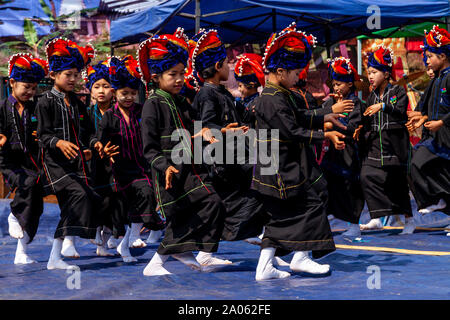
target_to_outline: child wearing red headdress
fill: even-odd
[[[67,39],[58,38],[52,40],[47,44],[46,51],[50,69],[50,76],[54,81],[54,87],[49,91],[45,92],[38,102],[36,110],[38,124],[37,133],[42,153],[41,161],[47,181],[45,188],[56,195],[61,212],[61,217],[55,232],[52,250],[47,266],[48,269],[68,269],[73,267],[62,260],[61,254],[63,238],[69,239],[74,253],[73,240],[75,236],[90,239],[95,239],[97,223],[96,219],[97,205],[100,201],[99,197],[93,190],[89,181],[86,161],[92,156],[90,147],[100,150],[102,146],[94,139],[90,140],[91,134],[88,126],[84,104],[78,99],[73,91],[80,72],[90,61],[94,54],[94,49],[90,46],[82,47]],[[89,140],[90,146],[85,144]],[[66,256],[71,254],[66,251]]]
[[[380,217],[395,215],[405,215],[405,225],[402,234],[409,234],[414,231],[415,225],[411,207],[407,177],[411,151],[408,131],[405,125],[407,121],[407,115],[408,97],[404,88],[397,85],[393,85],[388,81],[392,78],[393,53],[391,49],[383,46],[368,54],[368,77],[373,89],[367,100],[367,107],[364,111],[363,116],[364,127],[362,135],[364,147],[362,157],[361,182],[363,191],[372,220],[361,226],[361,230],[379,229],[383,228]]]
[[[37,121],[35,114],[35,104],[32,100],[38,84],[48,74],[48,65],[46,61],[36,58],[29,54],[21,53],[12,56],[9,61],[9,83],[12,89],[12,94],[0,103],[0,131],[4,136],[6,141],[0,148],[0,169],[6,183],[10,186],[11,190],[15,190],[14,200],[10,203],[11,213],[8,218],[10,236],[18,240],[14,264],[27,264],[36,262],[27,255],[27,247],[32,241],[37,231],[39,220],[43,210],[43,190],[38,157],[39,148],[35,136]]]

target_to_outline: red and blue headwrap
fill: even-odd
[[[204,31],[196,35],[194,41],[196,41],[196,44],[193,50],[191,60],[192,58],[192,68],[198,72],[201,72],[206,69],[214,65],[218,62],[225,59],[227,55],[225,47],[220,38],[216,30],[210,29],[212,30]]]
[[[181,63],[186,67],[189,55],[188,46],[188,39],[182,28],[178,28],[174,34],[157,35],[142,42],[137,51],[137,57],[139,62],[139,66],[141,70],[142,80],[147,83],[150,82],[152,74],[160,74]]]
[[[274,70],[278,68],[288,69],[286,70],[302,69],[307,66],[312,56],[312,51],[317,39],[311,35],[307,36],[304,32],[297,31],[295,22],[288,27],[281,31],[279,34],[273,33],[267,43],[263,60],[263,67],[268,70]]]
[[[447,30],[443,29],[436,25],[434,25],[431,31],[427,33],[425,29],[425,34],[424,43],[421,47],[423,51],[424,55],[424,61],[426,65],[426,61],[425,52],[428,51],[437,54],[445,53],[450,59],[450,35]]]
[[[262,57],[259,55],[251,53],[247,53],[237,56],[238,60],[236,64],[234,72],[236,81],[241,82],[248,85],[258,85],[265,86],[265,78],[263,69],[262,64]]]
[[[126,87],[137,90],[142,82],[137,60],[135,60],[131,55],[127,55],[122,58],[111,57],[109,63],[109,68],[110,82],[112,87],[117,90]]]
[[[392,68],[394,60],[394,57],[392,49],[383,45],[379,47],[374,51],[365,54],[368,56],[368,68],[371,67],[384,72],[388,72],[392,74]]]
[[[335,80],[345,82],[351,82],[360,81],[360,78],[356,70],[352,64],[351,65],[350,59],[343,57],[338,57],[332,60],[328,59],[328,68],[329,76],[330,80]]]
[[[105,79],[109,84],[110,82],[109,67],[109,59],[107,59],[107,60],[99,62],[99,63],[93,66],[88,66],[87,70],[84,74],[83,72],[83,77],[86,83],[86,88],[90,90],[92,89],[93,84],[101,79]]]
[[[95,49],[89,44],[85,47],[80,46],[70,40],[63,38],[55,38],[48,43],[46,47],[47,60],[51,71],[57,72],[75,68],[80,71],[87,66],[95,55]]]
[[[34,83],[39,83],[48,73],[48,65],[47,61],[41,59],[35,58],[30,54],[26,53],[19,53],[14,55],[10,58],[8,66],[9,78],[14,79],[19,82]]]

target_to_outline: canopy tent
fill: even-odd
[[[151,33],[172,33],[178,26],[182,26],[189,35],[193,35],[200,27],[218,29],[224,42],[231,44],[256,43],[261,43],[267,39],[271,32],[280,30],[295,20],[300,29],[316,36],[320,45],[329,47],[340,40],[352,38],[362,34],[371,34],[379,29],[373,30],[369,29],[368,22],[379,16],[380,30],[394,26],[403,26],[424,21],[440,22],[439,19],[450,15],[450,5],[448,0],[415,0],[413,6],[409,0],[357,0],[353,1],[343,0],[229,0],[225,1],[211,0],[159,0],[157,4],[140,12],[119,18],[111,23],[111,41],[115,47],[140,42],[147,38]]]
[[[428,30],[428,31],[432,29],[433,25],[437,25],[442,28],[447,28],[446,23],[435,23],[425,22],[406,26],[393,27],[373,32],[371,35],[362,35],[357,37],[358,40],[361,40],[371,38],[395,38],[416,37],[424,37],[424,30]]]

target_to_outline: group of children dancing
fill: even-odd
[[[408,98],[404,88],[392,83],[394,57],[391,49],[382,46],[368,53],[368,78],[372,89],[366,103],[356,97],[360,79],[349,58],[337,57],[329,61],[328,70],[333,93],[320,107],[305,87],[307,71],[316,39],[297,29],[294,23],[269,38],[263,56],[247,52],[239,56],[234,72],[242,97],[236,100],[221,83],[228,80],[230,70],[226,50],[216,30],[202,30],[190,40],[179,27],[174,34],[156,35],[139,44],[136,56],[112,57],[91,65],[95,50],[89,45],[84,47],[66,38],[55,38],[46,45],[46,61],[23,52],[12,56],[9,63],[11,95],[0,104],[0,168],[5,181],[15,192],[8,219],[10,236],[18,240],[14,264],[26,264],[35,262],[27,253],[27,247],[36,234],[43,209],[43,197],[49,193],[56,196],[61,213],[47,265],[48,269],[73,269],[62,257],[79,257],[75,244],[76,237],[91,239],[97,246],[97,256],[109,256],[108,248],[115,248],[126,263],[136,261],[128,249],[147,246],[139,234],[144,226],[151,231],[148,242],[157,242],[164,233],[157,250],[142,272],[146,277],[170,274],[164,265],[170,256],[196,270],[232,262],[214,255],[221,241],[245,241],[262,246],[254,279],[263,280],[289,277],[290,273],[276,269],[275,265],[289,265],[291,271],[327,275],[332,267],[313,260],[334,252],[335,245],[327,216],[332,215],[350,224],[345,236],[361,237],[361,230],[382,229],[381,216],[405,215],[403,234],[412,234],[415,228],[410,199],[410,189],[422,214],[438,210],[449,213],[450,191],[450,34],[437,26],[425,34],[423,49],[425,63],[434,76],[415,111],[408,111]],[[81,71],[95,104],[88,107],[76,97],[74,89]],[[224,141],[227,135],[246,137],[244,156],[233,156],[232,163],[217,160],[217,154],[234,155],[239,146],[236,140]],[[250,147],[256,144],[265,150],[277,150],[267,156],[276,162],[275,168],[269,168],[266,159],[251,156]],[[47,75],[53,80],[53,87],[34,102],[37,85]],[[415,147],[410,143],[409,132],[423,127],[422,140]],[[366,202],[372,221],[360,226],[359,220]],[[148,95],[144,105],[135,102],[142,82]],[[289,264],[279,258],[291,253],[293,257]],[[198,145],[203,159],[197,158]]]

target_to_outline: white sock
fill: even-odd
[[[13,214],[12,212],[11,212],[8,217],[9,231],[10,236],[17,239],[23,238],[24,235],[23,232],[22,228],[19,223],[17,219]]]
[[[295,272],[303,272],[313,274],[327,274],[330,270],[330,265],[327,264],[321,265],[315,262],[308,257],[308,252],[304,251],[296,251],[292,259],[290,266],[291,270]]]
[[[282,258],[275,256],[273,259],[273,263],[274,265],[283,266],[289,266],[290,264],[282,259]]]
[[[102,245],[102,239],[101,235],[102,229],[104,227],[100,226],[96,228],[96,234],[95,239],[91,239],[92,242],[97,245],[100,246]]]
[[[14,264],[28,264],[34,263],[38,262],[30,258],[27,254],[27,243],[30,239],[25,230],[23,233],[23,238],[19,239],[18,240],[16,252],[15,257]]]
[[[244,241],[254,245],[261,245],[262,241],[261,238],[257,237],[254,237],[250,238],[244,239]]]
[[[196,257],[196,261],[202,265],[204,266],[209,265],[221,265],[232,264],[232,262],[228,260],[221,259],[214,257],[213,257],[212,253],[200,251],[199,252]]]
[[[161,238],[162,234],[162,230],[151,230],[148,237],[146,241],[146,243],[150,244],[157,243],[160,238]]]
[[[361,235],[360,225],[358,224],[350,224],[349,229],[348,227],[347,231],[342,234],[344,236],[350,237],[354,238],[362,236]]]
[[[283,271],[277,270],[273,265],[273,261],[276,248],[265,248],[261,250],[259,259],[258,264],[256,270],[256,274],[255,279],[258,281],[264,280],[275,279],[286,278],[290,276],[290,273]]]
[[[172,257],[178,260],[191,268],[191,269],[196,270],[201,270],[201,265],[198,263],[193,254],[190,250],[189,252],[186,252],[177,254],[173,254]]]
[[[415,222],[413,217],[405,217],[405,224],[403,230],[400,234],[403,235],[407,234],[411,234],[414,232],[415,228],[416,227]]]
[[[372,219],[368,222],[370,223],[360,225],[360,230],[379,230],[383,228],[383,225],[380,218],[375,218],[377,219]]]
[[[161,255],[156,252],[151,260],[147,265],[143,271],[144,276],[153,276],[168,275],[172,274],[162,266],[165,263],[169,256],[167,255]]]
[[[445,200],[441,199],[436,205],[432,205],[426,208],[418,210],[418,212],[422,214],[426,214],[430,213],[434,211],[440,210],[446,208],[447,204],[446,204]]]
[[[117,248],[119,239],[116,238],[112,236],[112,238],[111,236],[107,242],[107,245],[109,249],[112,249]]]
[[[61,238],[57,238],[53,240],[52,248],[47,266],[48,271],[49,270],[58,269],[76,269],[79,267],[72,265],[70,265],[63,261],[62,258],[61,253],[60,253],[62,249],[63,241]]]
[[[113,254],[109,253],[107,249],[107,242],[108,240],[111,236],[111,229],[110,231],[107,227],[103,227],[103,229],[100,234],[101,238],[102,245],[97,245],[97,247],[96,254],[99,256],[113,256]]]
[[[141,248],[146,247],[146,243],[140,238],[140,232],[142,228],[143,224],[144,223],[132,223],[131,225],[131,229],[129,243],[129,247],[134,248]]]
[[[126,233],[119,245],[117,247],[117,251],[122,257],[123,261],[127,263],[132,262],[136,262],[137,260],[136,258],[132,257],[129,248],[129,239],[131,231],[131,227],[126,226]]]
[[[80,258],[80,256],[75,247],[75,236],[65,236],[64,239],[62,246],[61,254],[65,257],[70,258]]]

